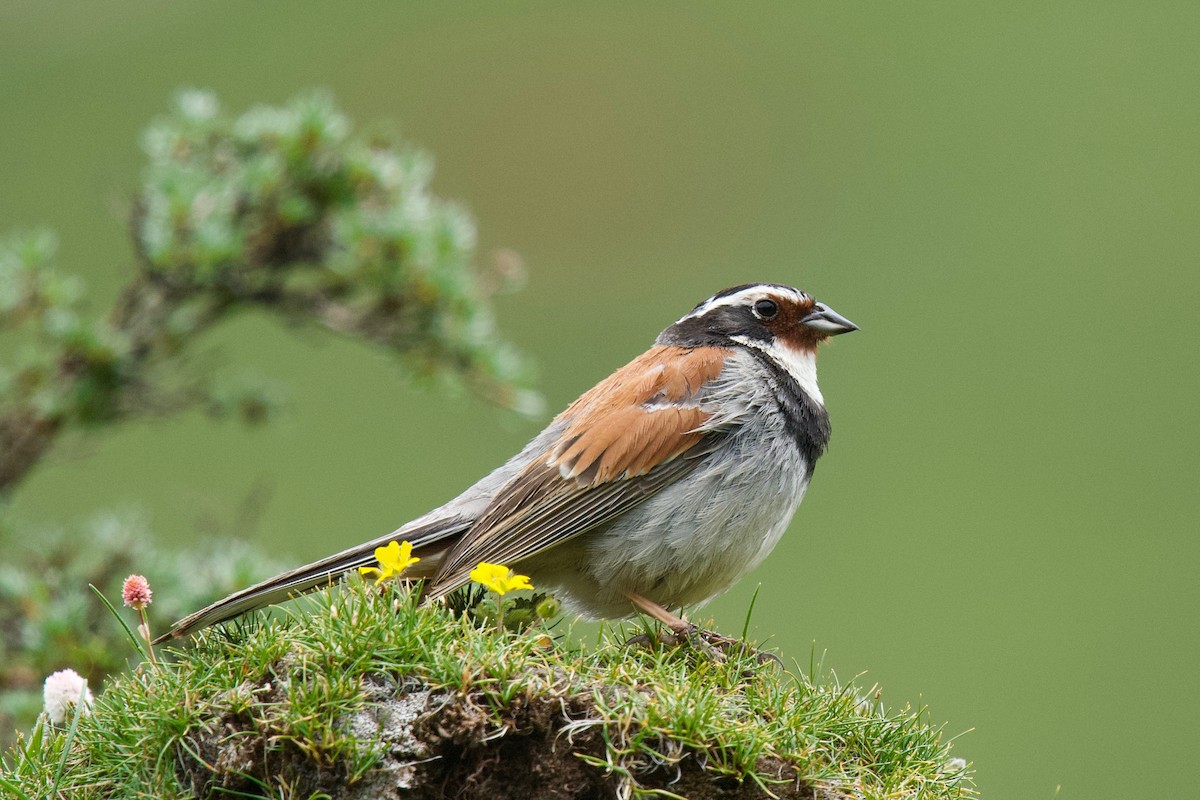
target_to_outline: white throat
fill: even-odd
[[[737,335],[734,340],[746,346],[757,349],[790,374],[791,376],[810,398],[823,407],[824,401],[817,382],[817,372],[815,352],[797,350],[777,342],[766,343]]]

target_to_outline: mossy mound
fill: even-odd
[[[752,651],[718,659],[695,649],[626,647],[622,631],[604,636],[596,648],[571,649],[539,629],[516,634],[485,629],[444,608],[420,606],[403,585],[378,591],[357,580],[302,601],[302,608],[265,624],[205,632],[164,666],[144,666],[104,688],[91,711],[67,731],[41,725],[7,755],[0,777],[0,789],[20,797],[515,798],[524,800],[619,797],[972,798],[975,794],[969,773],[937,729],[909,709],[891,713],[845,686],[761,664]]]

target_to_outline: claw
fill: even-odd
[[[718,660],[726,660],[730,653],[744,653],[753,654],[760,666],[772,662],[783,667],[783,661],[773,653],[757,649],[752,647],[742,640],[693,626],[693,641],[702,642],[706,651],[717,656]]]
[[[742,640],[729,637],[688,623],[676,629],[659,629],[653,637],[647,633],[636,634],[625,641],[627,647],[644,647],[651,650],[657,646],[676,647],[690,647],[700,651],[706,656],[717,662],[725,662],[731,653],[743,653],[748,651],[754,655],[760,666],[773,662],[782,667],[784,662],[773,653],[752,648]]]
[[[656,603],[638,594],[630,593],[629,598],[636,608],[663,623],[670,632],[660,631],[657,635],[658,642],[667,645],[688,645],[700,650],[715,661],[724,662],[728,657],[728,653],[734,650],[753,653],[760,665],[773,661],[782,667],[782,661],[775,654],[751,648],[743,641],[702,629],[671,613]],[[654,643],[647,634],[640,634],[628,640],[627,644],[637,644],[649,647]]]

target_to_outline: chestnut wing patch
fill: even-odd
[[[700,429],[710,415],[688,402],[706,382],[718,376],[729,351],[719,348],[683,348],[662,346],[651,349],[580,397],[557,418],[568,423],[558,441],[549,448],[546,460],[534,461],[499,491],[487,508],[445,558],[428,591],[433,598],[442,595],[465,583],[470,570],[480,561],[511,564],[599,526],[639,504],[693,470],[725,434]]]
[[[572,478],[582,485],[593,485],[624,477],[636,477],[692,448],[705,435],[700,429],[711,415],[689,402],[702,386],[721,372],[728,350],[712,347],[692,349],[658,345],[588,391],[559,416],[569,424],[550,453],[549,464],[557,467],[564,478]]]

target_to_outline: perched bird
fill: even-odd
[[[640,610],[683,634],[690,626],[668,610],[703,602],[723,591],[770,554],[802,499],[830,435],[830,423],[817,382],[816,350],[828,337],[858,329],[856,325],[802,291],[783,285],[758,283],[730,288],[708,298],[661,333],[651,348],[583,394],[510,460],[444,505],[386,535],[249,587],[179,621],[167,636],[179,636],[329,583],[342,573],[374,563],[374,549],[393,540],[408,540],[421,560],[406,576],[425,580],[426,598],[438,598],[469,582],[469,572],[481,561],[504,564],[530,576],[536,587],[552,592],[571,611],[589,618],[624,618]]]

